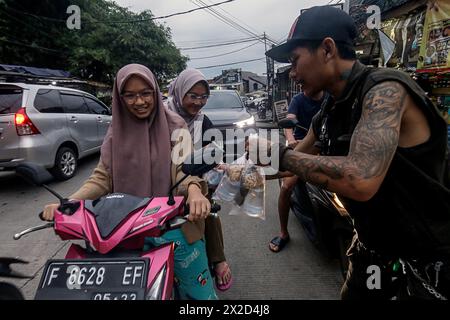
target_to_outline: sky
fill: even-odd
[[[249,34],[238,30],[225,23],[204,9],[185,14],[154,21],[163,24],[171,29],[172,39],[183,55],[188,56],[193,60],[188,61],[188,67],[201,68],[256,59],[265,58],[265,46],[263,42],[253,41],[224,46],[187,50],[189,48],[221,43],[232,40],[238,40],[251,37]],[[235,1],[212,7],[217,12],[257,35],[261,35],[265,32],[271,39],[277,42],[286,40],[290,27],[302,9],[317,5],[329,4],[330,0],[233,0]],[[114,0],[119,5],[125,7],[135,12],[140,12],[144,10],[150,10],[157,17],[198,8],[196,4],[200,0]],[[210,68],[200,69],[208,79],[221,74],[223,70],[231,68],[240,68],[244,71],[249,71],[262,75],[266,74],[266,62],[263,60]],[[205,5],[216,4],[225,0],[202,0]],[[207,57],[231,53],[218,57]],[[339,2],[339,0],[333,0],[332,3]],[[283,66],[276,64],[275,68]],[[266,41],[269,49],[270,42]]]

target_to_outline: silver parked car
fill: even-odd
[[[58,180],[67,180],[75,174],[77,167],[77,160],[81,158],[99,151],[105,135],[111,122],[111,112],[109,108],[93,96],[83,91],[55,86],[14,83],[0,83],[0,168],[7,169],[14,169],[21,161],[30,161],[46,167]]]

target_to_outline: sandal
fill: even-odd
[[[233,282],[233,279],[231,275],[227,283],[219,284],[219,280],[218,282],[219,277],[221,278],[225,277],[224,276],[227,272],[231,272],[229,265],[227,263],[227,265],[224,271],[220,274],[219,275],[216,271],[215,282],[216,286],[218,290],[223,291],[224,291],[228,290],[231,286]]]
[[[269,242],[278,248],[277,250],[273,249],[269,244],[269,249],[273,252],[277,253],[281,251],[290,240],[290,239],[289,235],[287,238],[283,238],[279,236],[277,236]]]

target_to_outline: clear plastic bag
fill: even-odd
[[[236,195],[239,191],[240,185],[240,176],[246,162],[246,155],[242,156],[229,165],[225,165],[225,171],[213,195],[212,199],[216,200],[229,202],[233,200]]]
[[[213,169],[204,174],[203,179],[207,182],[209,190],[215,190],[218,186],[224,174],[224,170],[216,168]]]
[[[239,191],[240,185],[240,178],[239,167],[234,166],[234,165],[230,165],[225,172],[221,180],[214,193],[213,198],[215,200],[220,200],[229,202],[233,200],[236,195]],[[241,170],[244,167],[242,166]]]
[[[254,165],[252,161],[247,160],[246,154],[228,166],[213,196],[213,200],[219,200],[228,202],[232,202],[232,210],[228,213],[231,215],[240,215],[245,214],[251,217],[256,217],[265,220],[265,177],[263,168]]]
[[[250,163],[248,163],[241,174],[241,181],[240,192],[235,197],[235,203],[245,215],[252,217],[256,217],[265,220],[265,177],[262,168]]]

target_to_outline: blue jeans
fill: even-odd
[[[174,287],[178,292],[181,300],[217,300],[218,298],[215,292],[213,280],[209,270],[204,240],[199,240],[191,244],[187,243],[180,228],[165,233],[162,237],[156,238],[146,238],[145,242],[144,251],[171,242],[176,243],[174,255],[174,272],[175,276],[174,283]]]

